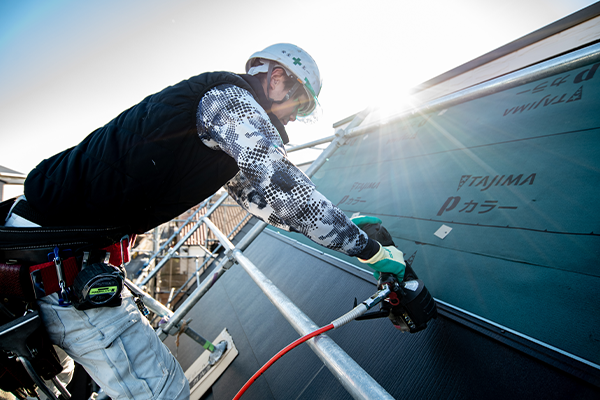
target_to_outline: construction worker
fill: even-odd
[[[402,253],[393,247],[385,248],[367,236],[357,225],[379,221],[371,218],[363,218],[355,224],[316,189],[310,179],[288,160],[284,146],[289,141],[284,125],[297,119],[311,117],[317,109],[321,83],[318,67],[310,55],[293,44],[275,44],[252,55],[246,63],[246,74],[240,75],[227,72],[203,73],[153,94],[92,133],[78,145],[41,162],[27,177],[23,198],[14,205],[7,219],[8,226],[120,226],[133,233],[142,233],[174,218],[225,186],[232,197],[246,210],[271,225],[303,234],[318,244],[358,258],[367,263],[376,271],[393,273],[401,280],[405,270]],[[55,293],[39,300],[42,317],[52,340],[80,364],[112,399],[176,399],[189,397],[188,384],[180,367],[125,292],[122,306],[82,311],[59,305],[59,295]]]

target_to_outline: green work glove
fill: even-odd
[[[378,218],[377,217],[359,215],[359,216],[353,217],[352,216],[351,221],[360,228],[368,224],[380,224],[383,222]]]
[[[380,246],[380,249],[373,257],[367,260],[359,259],[360,262],[369,264],[371,268],[376,271],[374,274],[375,278],[379,279],[379,273],[381,272],[390,273],[396,276],[399,281],[402,282],[404,275],[406,266],[404,260],[402,252],[393,246]]]
[[[374,240],[380,243],[383,247],[390,246],[396,246],[391,236],[385,227],[383,227],[382,222],[379,218],[370,216],[358,216],[351,218],[353,223],[366,233],[369,238]]]

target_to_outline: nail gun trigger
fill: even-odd
[[[365,320],[383,318],[387,318],[389,315],[389,310],[379,310],[381,311],[369,312],[371,313],[366,313],[354,319],[357,320]]]

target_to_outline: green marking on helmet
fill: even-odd
[[[315,92],[313,88],[308,79],[309,78],[305,78],[305,83],[306,87],[309,89],[311,95],[315,98],[317,97]]]
[[[113,293],[117,291],[117,286],[110,286],[108,287],[92,288],[89,293],[91,295],[96,295],[100,294]]]
[[[292,64],[297,65],[302,65],[301,60],[300,58],[293,57],[294,63]]]
[[[304,86],[312,97],[317,105],[320,105],[318,98],[313,88],[308,79],[308,78],[305,77],[304,80],[305,80],[305,84]],[[305,115],[305,116],[310,115],[310,113],[306,114]]]

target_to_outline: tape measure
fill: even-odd
[[[121,305],[121,293],[123,286],[123,276],[114,268],[109,265],[102,263],[97,263],[85,267],[77,276],[72,287],[73,304],[77,309],[82,310],[100,307],[116,307]]]

